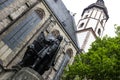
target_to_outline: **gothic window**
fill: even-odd
[[[71,58],[73,54],[73,51],[70,47],[66,52],[70,58]]]
[[[39,8],[40,9],[35,10],[38,15],[42,20],[45,15],[45,13],[43,9]]]
[[[65,54],[62,60],[62,62],[58,70],[57,69],[56,77],[55,75],[54,80],[60,80],[60,75],[62,74],[65,67],[68,63],[70,58],[68,54]]]
[[[99,37],[101,34],[101,29],[99,27],[98,32]]]
[[[10,48],[14,50],[14,48],[18,47],[19,46],[21,42],[23,42],[28,34],[31,33],[32,29],[33,31],[36,26],[41,20],[38,15],[34,12],[31,13],[29,13],[23,20],[18,23],[14,29],[7,34],[5,36],[3,39],[3,40]]]
[[[81,23],[79,28],[84,26],[84,23]]]
[[[58,76],[62,74],[65,67],[68,63],[70,59],[73,55],[73,51],[70,47],[68,50],[67,48],[66,54],[64,56],[61,64],[59,70],[58,70],[56,75],[54,79],[57,80],[59,80],[60,76]]]
[[[56,37],[61,34],[60,33],[58,30],[54,30],[53,29],[52,34]]]
[[[54,68],[57,70],[58,70],[61,64],[64,57],[64,55],[65,54],[61,53],[60,54],[57,58]]]

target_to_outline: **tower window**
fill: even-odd
[[[84,23],[81,23],[79,28],[84,26]]]
[[[101,31],[101,29],[98,29],[98,34],[100,37]]]
[[[101,25],[103,25],[103,20],[101,20]]]

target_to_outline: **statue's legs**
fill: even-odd
[[[42,75],[44,72],[50,68],[50,66],[48,66],[50,61],[50,59],[48,55],[46,55],[37,66],[38,66],[37,70],[36,71],[40,74]]]
[[[34,50],[33,52],[30,48],[29,50],[27,50],[22,60],[19,64],[21,67],[25,67],[29,66],[33,64],[35,59],[34,59],[36,55],[35,56]]]
[[[37,57],[39,58],[35,59],[35,63],[34,61],[33,65],[30,66],[32,69],[37,70],[37,68],[40,62],[41,62],[41,58]]]

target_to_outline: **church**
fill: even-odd
[[[12,78],[18,79],[20,76],[18,76],[17,72],[20,74],[20,72],[24,72],[26,69],[21,70],[18,67],[19,71],[15,72],[14,71],[13,66],[17,65],[21,62],[25,63],[23,65],[22,63],[22,68],[27,67],[29,67],[28,71],[25,72],[30,75],[30,71],[34,70],[32,71],[35,73],[34,76],[40,72],[36,69],[40,68],[45,70],[44,72],[40,74],[43,80],[59,80],[61,75],[62,74],[64,69],[68,64],[70,65],[73,63],[75,55],[80,53],[83,52],[87,52],[89,48],[91,43],[98,37],[102,37],[105,25],[109,17],[106,6],[105,5],[103,0],[97,0],[97,2],[90,5],[86,8],[83,11],[81,19],[79,21],[77,27],[74,20],[74,17],[70,12],[65,6],[61,0],[8,0],[1,0],[0,3],[0,64],[4,69],[12,71],[13,69],[13,72],[9,72],[9,74],[5,72],[2,73],[2,77],[1,75],[0,78],[6,80],[10,78],[10,80],[12,75],[13,77]],[[41,68],[41,66],[49,64],[45,61],[51,62],[48,69],[44,69],[45,66]],[[40,80],[42,79],[34,79],[30,78],[28,80]],[[25,60],[26,56],[28,56],[28,61]],[[43,59],[41,63],[39,59]],[[21,76],[26,76],[24,75],[21,74]],[[33,59],[34,55],[36,55],[35,58],[34,57]],[[37,63],[37,68],[35,68]],[[51,54],[53,54],[52,56],[51,58]],[[47,55],[47,57],[43,57]]]

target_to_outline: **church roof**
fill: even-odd
[[[107,18],[107,21],[109,17],[107,8],[106,7],[103,0],[97,0],[96,3],[94,3],[90,5],[86,8],[84,10],[82,14],[83,15],[85,11],[94,7],[96,7],[100,9],[104,9],[103,10]]]
[[[45,0],[45,1],[51,10],[60,22],[65,30],[71,38],[76,45],[77,45],[77,40],[75,34],[75,29],[74,28],[76,27],[75,22],[73,17],[67,9],[61,0],[57,0],[55,3],[55,0]]]

